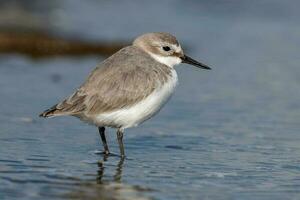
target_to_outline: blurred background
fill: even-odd
[[[300,67],[300,51],[299,1],[293,0],[282,1],[276,0],[250,1],[224,0],[172,0],[150,1],[60,0],[45,1],[31,0],[0,0],[0,193],[0,199],[183,199],[298,199],[300,195]],[[97,153],[102,147],[96,128],[67,117],[44,120],[37,117],[40,112],[67,96],[81,84],[95,65],[119,49],[131,43],[134,38],[146,32],[169,32],[177,37],[188,55],[203,62],[212,67],[211,71],[200,70],[186,65],[177,66],[179,84],[175,95],[156,117],[137,128],[128,130],[125,135],[125,145],[128,158],[124,162],[117,157],[104,158]],[[108,142],[114,152],[119,152],[114,131],[109,129]]]

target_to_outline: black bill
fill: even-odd
[[[211,70],[211,68],[206,65],[195,60],[185,55],[181,57],[182,61],[182,63],[190,64],[195,66],[201,68],[209,70]]]

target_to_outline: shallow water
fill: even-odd
[[[70,117],[45,120],[36,117],[42,110],[52,105],[67,95],[82,82],[92,68],[103,59],[95,56],[87,57],[34,60],[18,55],[0,55],[0,62],[0,128],[0,199],[180,199],[300,199],[300,95],[299,91],[300,77],[299,38],[300,28],[298,24],[297,2],[289,1],[266,1],[259,3],[244,1],[238,4],[232,1],[220,4],[215,1],[207,1],[202,4],[197,1],[165,1],[158,5],[138,1],[124,5],[115,2],[77,1],[65,1],[59,5],[62,9],[52,11],[59,17],[66,17],[49,27],[61,34],[67,34],[92,39],[99,37],[110,40],[118,38],[131,39],[140,33],[156,30],[172,32],[186,45],[189,55],[210,65],[214,70],[206,71],[182,65],[177,67],[180,83],[172,99],[158,115],[138,128],[128,129],[125,134],[125,145],[128,158],[123,161],[115,156],[104,158],[96,152],[102,149],[97,129]],[[118,148],[114,131],[109,128],[108,141],[112,151],[118,153]],[[121,14],[111,18],[112,11]],[[144,5],[148,10],[137,11]],[[133,13],[138,11],[138,17]]]

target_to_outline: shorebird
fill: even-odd
[[[125,157],[123,141],[123,134],[125,129],[136,126],[155,115],[168,100],[174,91],[178,81],[176,72],[174,66],[181,63],[187,63],[203,69],[210,69],[208,66],[193,59],[184,54],[180,44],[174,36],[168,33],[148,33],[137,37],[131,45],[123,48],[99,64],[90,74],[87,79],[73,94],[54,106],[40,114],[41,117],[67,116],[74,116],[87,123],[97,126],[104,148],[103,154],[110,154],[105,135],[105,127],[117,128],[117,137],[121,156]]]

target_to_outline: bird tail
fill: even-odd
[[[57,106],[59,104],[57,104],[55,105],[41,113],[39,116],[40,117],[48,118],[49,117],[55,116],[56,111],[58,111]]]

